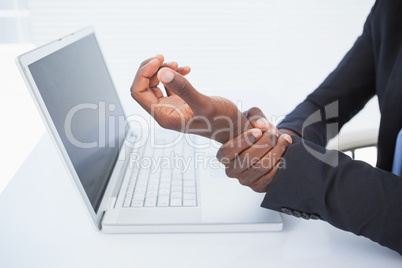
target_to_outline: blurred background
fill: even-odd
[[[232,99],[242,111],[256,105],[263,110],[271,122],[276,124],[324,80],[328,74],[334,69],[362,31],[364,22],[375,0],[206,0],[202,1],[182,0],[0,0],[0,104],[1,143],[0,158],[3,169],[0,179],[0,192],[8,183],[45,131],[42,121],[17,69],[14,59],[19,54],[90,25],[95,27],[96,33],[117,89],[127,114],[139,114],[147,116],[131,98],[129,89],[139,64],[145,59],[160,53],[164,55],[167,61],[178,61],[180,65],[189,65],[193,70],[187,77],[199,91],[209,95],[219,95]],[[373,99],[359,115],[342,130],[351,131],[357,129],[372,128],[378,125],[379,115],[377,100]]]

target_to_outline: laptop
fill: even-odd
[[[281,231],[283,225],[280,213],[259,207],[265,194],[259,194],[246,187],[241,186],[236,180],[227,178],[222,167],[214,157],[217,149],[211,145],[209,140],[162,129],[138,127],[141,123],[139,114],[126,115],[119,99],[92,27],[88,27],[19,56],[16,61],[65,166],[75,184],[78,194],[96,229],[109,233],[232,232],[258,232]]]

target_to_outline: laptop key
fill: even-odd
[[[197,206],[197,204],[196,200],[183,200],[183,206],[189,207],[196,206]]]
[[[157,206],[160,207],[165,207],[169,206],[169,196],[160,196],[158,199]]]
[[[155,207],[156,205],[156,197],[154,198],[147,198],[145,201],[145,202],[144,206],[147,207]]]
[[[128,198],[127,197],[124,201],[123,206],[125,207],[129,207],[131,203],[130,199]]]
[[[182,199],[171,199],[170,202],[170,206],[175,207],[182,206]]]
[[[193,193],[185,193],[183,197],[184,200],[196,200],[196,195]]]
[[[182,199],[183,194],[181,193],[183,192],[172,192],[171,194],[171,198],[174,199]]]
[[[144,200],[133,200],[131,204],[131,207],[143,207],[144,202],[142,201]]]
[[[183,192],[186,193],[196,193],[196,188],[194,187],[185,187],[184,189],[183,187]]]
[[[165,167],[154,167],[157,169],[143,168],[143,167],[135,174],[129,186],[123,206],[127,207],[131,206],[132,207],[165,207],[169,206],[173,207],[188,206],[197,206],[197,184],[195,180],[195,170],[194,163],[189,163],[186,169],[174,167],[169,168]],[[159,150],[152,148],[149,146],[145,146],[144,151],[144,156],[161,157],[165,155],[169,155],[170,151],[168,150]],[[181,150],[180,154],[187,159],[192,159],[194,152],[192,147]]]

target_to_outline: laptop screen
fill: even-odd
[[[28,66],[63,143],[95,212],[97,213],[103,196],[114,166],[118,156],[119,150],[127,129],[119,130],[119,122],[125,121],[124,113],[94,34],[91,34],[33,63]]]

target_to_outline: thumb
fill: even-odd
[[[159,80],[163,83],[166,88],[172,91],[184,100],[190,107],[194,112],[201,111],[205,105],[209,100],[209,98],[199,92],[191,85],[189,81],[180,74],[166,67],[159,70],[157,75]]]

